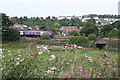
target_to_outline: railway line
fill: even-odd
[[[69,40],[69,38],[52,38],[49,40]],[[40,37],[23,37],[21,38],[32,39],[40,39]]]

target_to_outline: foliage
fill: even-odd
[[[47,45],[52,46],[54,45],[59,46],[64,45],[68,42],[66,41],[54,40],[40,40],[42,41],[38,41],[37,43],[43,45]]]
[[[62,34],[64,32],[61,30],[59,30],[60,34]]]
[[[77,36],[78,36],[78,32],[76,31],[72,31],[68,33],[70,34],[68,35]]]
[[[58,30],[54,27],[52,27],[51,26],[50,31],[53,31],[54,36],[55,35],[57,31]]]
[[[0,19],[1,17],[0,22],[3,22],[1,23],[3,24],[0,23],[0,26],[4,27],[8,27],[13,25],[13,22],[8,18],[10,17],[3,13],[0,13]]]
[[[113,26],[119,30],[120,28],[120,21],[116,21],[116,22],[112,24]]]
[[[96,26],[93,24],[88,22],[86,23],[85,23],[83,27],[80,31],[80,34],[84,34],[83,33],[87,36],[90,34],[96,34],[97,35],[98,34],[98,30]]]
[[[45,40],[50,39],[50,37],[48,33],[44,33],[41,35],[41,39]]]
[[[5,41],[16,41],[20,39],[20,34],[18,30],[9,28],[7,27],[3,27],[2,30],[2,40]]]
[[[104,25],[102,29],[101,28],[100,37],[104,38],[102,37],[107,37],[107,34],[112,30],[113,30],[114,27],[111,25]]]
[[[93,40],[91,43],[91,47],[90,45],[91,48],[96,48],[96,44]]]
[[[70,47],[67,46],[66,50],[64,51],[52,51],[48,52],[48,50],[44,47],[46,46],[38,46],[38,44],[28,49],[24,49],[16,48],[18,49],[11,48],[11,44],[8,49],[7,47],[3,49],[2,50],[2,55],[1,55],[3,59],[3,68],[2,70],[3,74],[3,78],[15,78],[19,79],[26,78],[44,78],[42,79],[51,78],[118,78],[118,72],[119,68],[118,63],[118,54],[117,56],[116,52],[112,52],[100,50],[86,50],[86,53],[85,53],[81,50],[76,48]],[[33,43],[32,43],[28,45],[28,47],[32,46]],[[73,48],[73,50],[72,51],[68,48]],[[38,53],[42,52],[41,53],[41,54]]]
[[[88,42],[89,42],[87,37],[79,36],[75,36],[77,37],[73,37],[69,38],[69,43],[71,44],[75,44],[81,46],[86,46],[84,47],[88,46]]]
[[[87,21],[92,23],[95,24],[96,23],[94,18],[90,18],[92,19],[88,19]]]
[[[89,34],[88,37],[88,39],[92,41],[92,40],[96,40],[96,35],[94,34]]]
[[[118,38],[118,31],[114,29],[110,31],[107,35],[107,37],[114,38]]]
[[[106,18],[120,18],[120,15],[108,15],[110,14],[106,15],[108,14],[103,15],[91,14],[89,14],[88,17],[93,17]]]
[[[11,20],[16,24],[24,24],[28,26],[40,26],[40,29],[45,30],[50,30],[51,27],[54,27],[58,29],[59,28],[62,26],[77,26],[79,28],[81,26],[83,26],[83,22],[81,22],[81,20],[77,18],[68,19],[64,19],[58,20],[57,17],[52,17],[52,18],[49,16],[44,19],[43,17],[39,18],[41,17],[35,17],[27,18],[27,16],[23,16],[25,17],[19,17],[21,18],[15,17],[11,17]]]

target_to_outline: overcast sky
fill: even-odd
[[[117,16],[118,12],[118,1],[120,1],[120,0],[0,0],[0,12],[6,13],[7,15],[13,17],[11,16],[16,16],[20,17],[20,16],[24,17],[22,16],[34,17],[38,16],[38,17],[55,16],[71,16],[75,15],[78,16],[90,14],[116,14]]]

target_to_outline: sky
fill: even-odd
[[[56,16],[74,16],[72,15],[79,16],[91,14],[111,14],[116,15],[114,14],[118,15],[118,3],[120,0],[0,0],[0,12],[5,13],[9,16],[11,17],[16,16],[21,17],[25,16],[32,17],[41,17],[54,16],[58,17]]]

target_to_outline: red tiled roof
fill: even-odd
[[[17,26],[22,27],[27,25],[25,25],[19,24],[15,24],[12,26]]]
[[[63,27],[58,30],[62,30],[64,32],[77,31],[78,31],[78,28],[74,26],[70,27],[71,26],[65,27],[67,26],[61,26]]]

